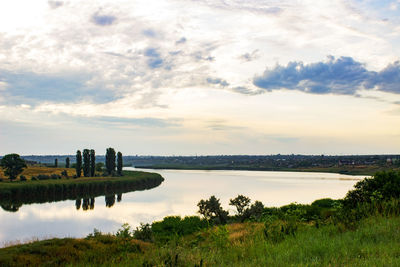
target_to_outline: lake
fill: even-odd
[[[44,239],[54,237],[83,237],[92,232],[94,228],[104,232],[116,232],[122,224],[126,222],[135,227],[142,223],[150,223],[155,220],[159,220],[168,215],[195,215],[198,209],[196,205],[200,199],[205,199],[213,195],[220,199],[222,206],[232,214],[234,213],[233,208],[228,205],[229,199],[241,194],[249,197],[253,201],[257,200],[261,201],[267,206],[279,206],[295,202],[306,204],[321,198],[342,198],[354,184],[366,176],[355,176],[327,173],[284,172],[242,171],[227,171],[219,170],[211,171],[189,170],[142,170],[144,171],[160,173],[166,180],[158,187],[150,190],[132,192],[113,197],[100,197],[78,201],[65,201],[49,203],[24,205],[16,212],[11,212],[0,209],[0,241],[3,246],[15,241],[25,242],[34,239]],[[138,170],[127,166],[126,170]]]

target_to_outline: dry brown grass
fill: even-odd
[[[69,176],[73,177],[76,173],[75,169],[71,168],[58,168],[48,167],[36,165],[29,165],[22,173],[21,175],[24,175],[29,180],[32,176],[36,176],[41,174],[44,175],[49,175],[56,174],[61,175],[62,171],[66,170]],[[0,177],[3,178],[9,178],[4,175],[4,171],[0,167]]]
[[[227,226],[227,227],[229,234],[229,241],[233,243],[236,242],[240,242],[244,241],[244,238],[251,235],[251,233],[254,233],[254,231],[259,231],[263,228],[263,224],[261,223],[235,223]]]

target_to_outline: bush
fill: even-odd
[[[27,179],[24,175],[20,175],[20,181],[27,181]]]
[[[63,170],[61,173],[62,176],[64,177],[68,177],[68,174],[66,170]]]
[[[57,179],[61,179],[61,176],[57,174],[53,174],[50,176],[52,180],[53,178],[54,180]]]
[[[276,243],[280,242],[284,240],[286,236],[290,235],[294,236],[298,228],[298,226],[299,222],[294,218],[289,218],[286,220],[278,220],[266,221],[264,224],[264,234],[266,238],[274,243]]]
[[[37,177],[38,180],[46,180],[50,179],[50,176],[48,175],[39,174]]]
[[[400,172],[389,171],[387,172],[379,172],[375,174],[372,178],[365,178],[364,180],[357,182],[354,187],[355,189],[348,192],[343,202],[345,206],[350,207],[356,207],[358,203],[366,202],[370,203],[373,202],[387,200],[393,198],[397,199],[400,198]]]
[[[137,227],[133,234],[133,237],[136,239],[148,242],[153,241],[153,233],[150,224],[145,224],[141,223],[139,227]]]

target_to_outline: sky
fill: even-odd
[[[92,148],[99,154],[104,154],[107,147],[112,147],[126,155],[161,155],[286,154],[399,154],[400,147],[400,0],[325,0],[316,1],[256,0],[160,0],[98,1],[15,0],[0,2],[0,155],[15,153],[23,155],[74,154],[77,149]]]

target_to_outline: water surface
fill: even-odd
[[[166,180],[158,187],[150,190],[138,191],[123,194],[119,203],[116,195],[114,200],[103,196],[88,200],[89,205],[85,205],[85,210],[80,204],[78,210],[76,201],[66,201],[50,203],[24,205],[16,212],[0,210],[0,240],[3,245],[8,242],[18,240],[23,242],[36,238],[42,239],[53,237],[84,237],[95,228],[103,232],[116,232],[122,224],[126,222],[135,227],[142,223],[150,223],[155,220],[159,220],[168,215],[196,215],[198,201],[214,195],[221,200],[223,207],[234,213],[232,207],[228,206],[229,199],[241,194],[248,196],[252,201],[257,200],[261,201],[267,206],[279,206],[293,202],[304,203],[310,203],[314,200],[327,197],[334,198],[342,198],[355,183],[365,176],[352,176],[328,173],[286,172],[243,171],[227,171],[219,170],[211,171],[189,170],[143,170],[160,173]],[[135,168],[124,168],[129,171]]]

